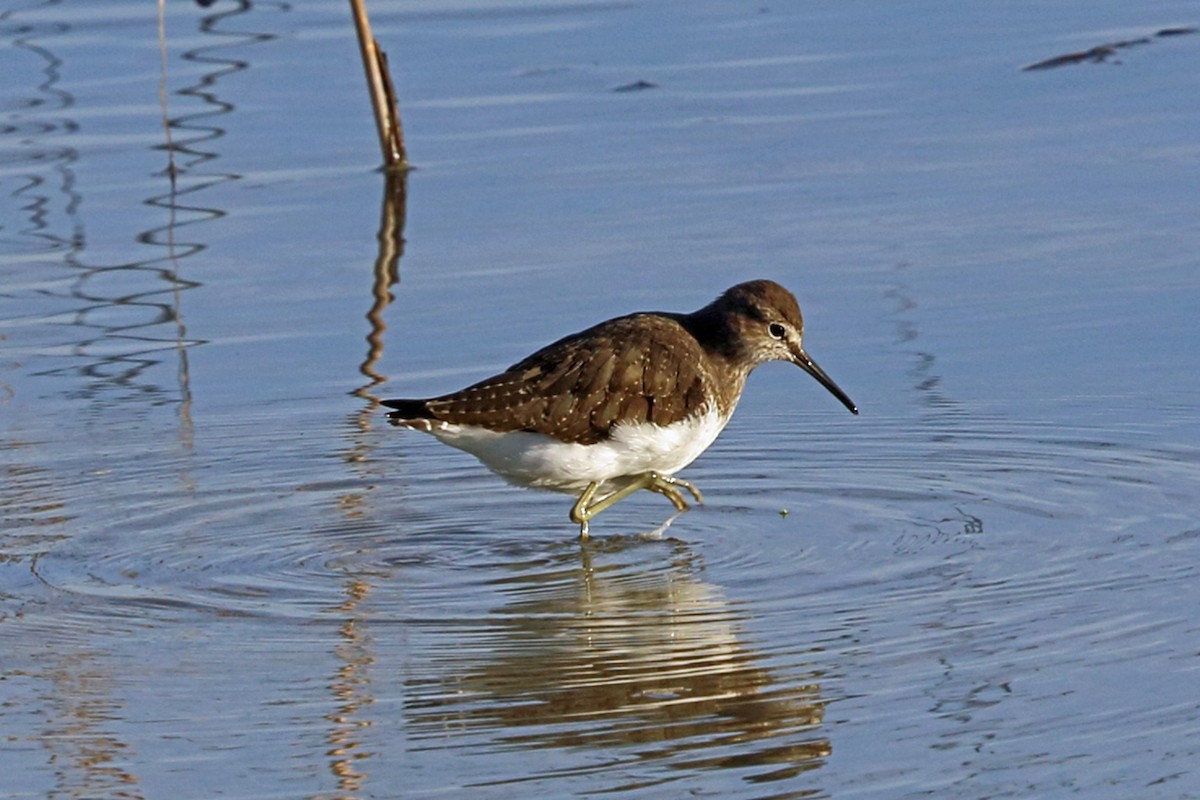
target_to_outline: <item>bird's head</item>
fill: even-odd
[[[803,344],[804,322],[798,303],[789,291],[777,283],[767,280],[756,280],[736,285],[725,292],[713,303],[701,312],[715,313],[730,349],[727,355],[752,367],[768,361],[785,361],[795,364],[812,376],[854,414],[859,413],[854,403],[805,351]]]

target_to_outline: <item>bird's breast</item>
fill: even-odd
[[[627,422],[614,425],[607,444],[622,454],[624,462],[641,468],[631,468],[626,474],[652,470],[669,475],[687,466],[709,447],[727,424],[732,412],[721,414],[714,403],[697,413],[665,426],[647,422],[631,423]]]

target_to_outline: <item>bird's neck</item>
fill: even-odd
[[[680,316],[679,321],[692,335],[710,357],[726,366],[740,375],[739,381],[743,382],[753,367],[753,363],[747,356],[741,333],[736,327],[729,314],[725,313],[713,304],[690,314]]]
[[[733,326],[728,315],[712,305],[690,314],[678,316],[679,322],[697,341],[711,360],[712,371],[709,377],[712,390],[718,397],[722,415],[728,417],[741,394],[748,376],[754,365],[752,361],[746,358],[739,333]]]

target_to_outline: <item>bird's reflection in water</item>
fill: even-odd
[[[467,629],[449,630],[432,655],[432,677],[410,681],[407,693],[409,729],[420,748],[479,747],[481,735],[494,748],[623,748],[631,761],[663,763],[668,767],[689,770],[732,768],[746,770],[745,780],[762,781],[789,777],[821,765],[830,752],[829,741],[819,733],[824,711],[815,672],[801,668],[784,677],[761,664],[765,657],[743,641],[743,620],[717,587],[700,579],[702,566],[686,545],[673,539],[600,538],[571,553],[566,550],[535,565],[514,565],[519,572],[501,578],[497,587],[509,597],[507,603]]]

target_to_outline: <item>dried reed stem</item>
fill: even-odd
[[[379,47],[371,32],[370,25],[363,0],[350,0],[360,47],[361,54],[372,104],[385,167],[390,170],[404,170],[409,167],[395,92],[388,68],[386,55]]]

